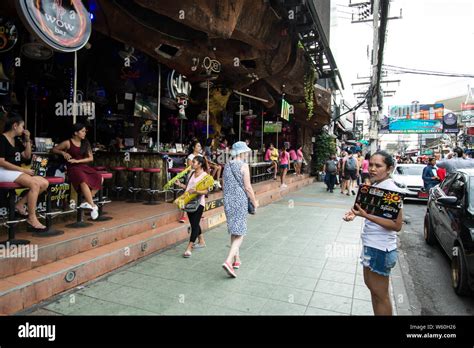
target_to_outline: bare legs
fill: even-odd
[[[286,176],[288,169],[286,168],[282,170],[281,179],[281,185],[284,185]]]
[[[93,198],[98,191],[96,190],[91,190],[88,185],[84,182],[80,184],[81,191],[84,197],[85,201],[91,205],[93,207],[95,207],[95,205],[93,201]]]
[[[41,177],[26,175],[28,174],[22,174],[14,181],[24,187],[29,188],[28,194],[19,201],[16,205],[17,209],[21,211],[24,204],[27,203],[28,209],[28,215],[27,222],[32,226],[36,228],[43,229],[46,227],[40,223],[36,215],[36,211],[37,201],[39,195],[46,190],[49,184],[47,180]]]
[[[243,241],[243,236],[231,235],[231,243],[230,250],[225,262],[231,265],[235,261],[239,261],[240,263],[240,259],[239,250],[241,245]]]
[[[390,301],[389,292],[389,277],[383,276],[371,271],[368,267],[364,267],[363,271],[364,273],[364,281],[371,293],[372,302],[373,310],[375,315],[383,315],[392,316],[392,306]]]

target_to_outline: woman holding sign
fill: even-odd
[[[401,230],[403,222],[403,217],[402,210],[400,210],[397,217],[393,220],[369,214],[361,208],[359,204],[355,204],[355,208],[345,214],[344,221],[352,221],[358,216],[365,218],[365,224],[361,236],[363,248],[361,256],[361,262],[364,268],[364,280],[371,293],[373,310],[375,315],[392,315],[392,308],[389,295],[389,277],[391,269],[395,266],[397,258],[397,233]],[[370,181],[373,187],[394,191],[399,191],[390,175],[394,168],[394,161],[391,155],[383,151],[379,151],[370,157],[369,168]]]
[[[29,188],[28,194],[18,201],[15,208],[18,213],[23,216],[27,217],[28,232],[38,232],[45,231],[46,227],[40,223],[36,215],[36,208],[38,196],[48,188],[48,181],[40,176],[34,176],[34,170],[21,167],[21,159],[30,159],[31,155],[31,141],[29,131],[24,128],[24,122],[21,116],[15,115],[6,120],[4,132],[0,137],[0,182],[14,182],[26,188]],[[26,202],[28,207],[28,212],[25,207]]]

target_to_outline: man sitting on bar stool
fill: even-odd
[[[15,206],[15,210],[22,216],[27,218],[28,231],[33,232],[39,232],[44,231],[48,228],[41,224],[36,215],[36,208],[38,196],[48,188],[48,181],[39,176],[34,176],[33,170],[20,167],[21,163],[21,158],[28,159],[31,157],[31,145],[30,134],[28,130],[24,129],[24,122],[21,116],[17,115],[13,115],[7,118],[4,129],[4,133],[0,137],[0,182],[13,182],[29,189],[28,194],[19,200]],[[29,210],[26,211],[25,204],[26,202]],[[23,140],[19,139],[23,135]]]
[[[91,219],[96,220],[99,215],[99,209],[92,199],[101,188],[102,182],[102,176],[93,168],[85,164],[93,161],[93,156],[91,147],[89,142],[86,138],[86,128],[83,124],[77,123],[73,127],[73,135],[71,139],[65,141],[53,148],[53,152],[64,157],[68,162],[67,167],[68,177],[78,194],[82,193],[86,202],[82,203],[78,208],[91,210]]]

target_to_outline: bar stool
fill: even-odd
[[[98,210],[99,214],[99,217],[95,220],[90,219],[88,220],[97,221],[107,221],[113,219],[112,217],[104,216],[103,208],[105,204],[112,202],[106,198],[108,197],[104,196],[104,186],[105,180],[109,180],[113,178],[113,174],[108,172],[100,172],[101,175],[104,182],[101,186],[101,189],[97,192],[98,198],[97,203],[96,203],[99,208]]]
[[[100,172],[105,171],[107,170],[106,166],[94,166],[96,167],[92,167],[97,171],[102,171]]]
[[[154,205],[159,204],[159,202],[154,200],[154,197],[155,193],[161,193],[166,192],[165,190],[161,190],[155,189],[154,188],[153,182],[154,174],[159,173],[161,173],[161,169],[157,168],[144,168],[144,172],[150,174],[149,177],[149,187],[146,191],[150,196],[149,201],[143,204],[150,205]]]
[[[128,191],[133,194],[133,199],[127,201],[127,202],[132,203],[137,203],[141,201],[136,198],[137,193],[141,191],[142,189],[143,188],[137,186],[139,186],[139,181],[140,177],[140,173],[142,173],[144,169],[141,167],[130,167],[126,169],[129,173],[129,186]]]
[[[14,190],[23,188],[22,186],[16,183],[12,182],[0,182],[0,190],[7,192],[8,196],[8,219],[4,225],[8,228],[8,238],[6,241],[0,242],[0,245],[10,246],[11,245],[25,245],[30,243],[30,240],[15,239],[16,227],[17,223],[22,222],[27,220],[25,219],[21,219],[17,220],[15,216],[16,190]]]
[[[125,172],[123,171],[127,170],[127,167],[121,166],[114,166],[109,168],[114,172],[115,180],[115,185],[112,190],[116,192],[116,196],[115,198],[116,200],[120,200],[120,194],[124,188],[123,186],[120,186],[120,181],[121,177],[120,173]]]
[[[45,219],[45,223],[47,230],[43,232],[37,232],[33,233],[33,236],[38,237],[49,237],[64,234],[64,231],[60,230],[56,230],[52,228],[52,218],[59,213],[52,212],[51,199],[52,194],[53,190],[52,191],[52,186],[65,183],[64,178],[60,177],[45,177],[49,184],[46,194],[46,206]]]

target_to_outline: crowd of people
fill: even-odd
[[[269,164],[267,171],[273,175],[273,179],[277,180],[278,169],[280,169],[281,188],[286,188],[286,176],[289,169],[291,169],[292,164],[295,171],[294,175],[302,176],[302,168],[304,163],[306,163],[303,155],[302,146],[298,144],[295,148],[290,147],[286,144],[283,144],[280,151],[276,148],[273,143],[269,143],[265,152],[264,161]]]
[[[340,192],[349,196],[356,194],[355,190],[358,185],[369,182],[368,167],[370,155],[363,156],[361,151],[354,153],[350,150],[344,150],[338,157],[333,153],[323,166],[324,180],[327,186],[327,191],[333,193],[336,185],[340,185]]]

